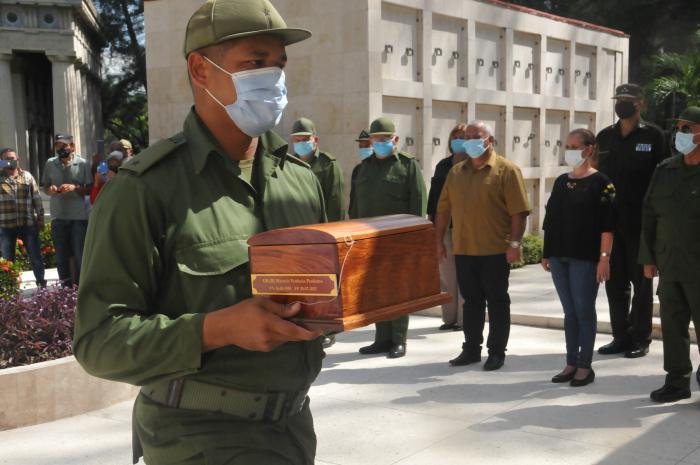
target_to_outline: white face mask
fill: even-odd
[[[697,146],[693,141],[695,134],[677,132],[675,139],[675,147],[678,151],[684,155],[686,155],[694,151]]]
[[[277,125],[288,102],[284,71],[277,67],[271,67],[234,73],[229,73],[205,56],[206,60],[231,77],[237,96],[235,103],[227,105],[222,104],[209,90],[205,89],[209,96],[226,110],[231,119],[241,131],[251,137],[257,137],[270,130]]]
[[[565,150],[565,162],[571,169],[575,169],[579,167],[583,164],[585,160],[583,157],[583,150]]]

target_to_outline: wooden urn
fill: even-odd
[[[413,215],[392,215],[385,216],[272,230],[254,235],[248,241],[253,295],[268,296],[281,303],[302,302],[302,311],[293,321],[307,328],[321,330],[327,333],[353,329],[445,303],[451,301],[451,295],[440,292],[440,285],[435,230],[431,222]]]

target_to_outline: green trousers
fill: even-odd
[[[151,465],[314,465],[316,438],[313,428],[313,422],[308,401],[300,413],[273,423],[246,421],[220,413],[171,408],[152,401],[141,395],[137,398],[134,408],[133,425],[137,440],[141,445],[145,464]]]
[[[696,340],[700,340],[700,286],[695,282],[685,282],[664,280],[661,276],[658,287],[661,309],[661,318],[663,338],[664,360],[664,369],[667,373],[666,384],[688,389],[693,368],[689,355],[690,349],[689,326],[691,319],[694,323],[696,336]]]
[[[393,320],[376,323],[376,327],[375,342],[380,344],[385,343],[391,343],[395,345],[400,344],[406,344],[409,321],[409,315],[404,315]]]

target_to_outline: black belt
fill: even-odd
[[[275,422],[287,417],[300,413],[305,406],[308,392],[308,388],[297,392],[285,392],[255,393],[203,383],[198,381],[180,378],[171,381],[146,385],[141,388],[141,393],[146,397],[158,403],[175,408],[223,413],[251,421],[258,421]]]

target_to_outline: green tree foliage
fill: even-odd
[[[667,120],[677,117],[681,110],[686,106],[700,106],[700,29],[698,29],[692,37],[684,53],[666,52],[660,52],[652,58],[652,73],[653,79],[647,89],[650,100],[658,103],[658,112]]]
[[[146,66],[144,40],[144,13],[143,0],[94,0],[100,14],[103,30],[109,45],[105,54],[105,64],[103,72],[102,95],[103,116],[107,139],[127,139],[131,141],[136,152],[148,146],[147,92]]]

